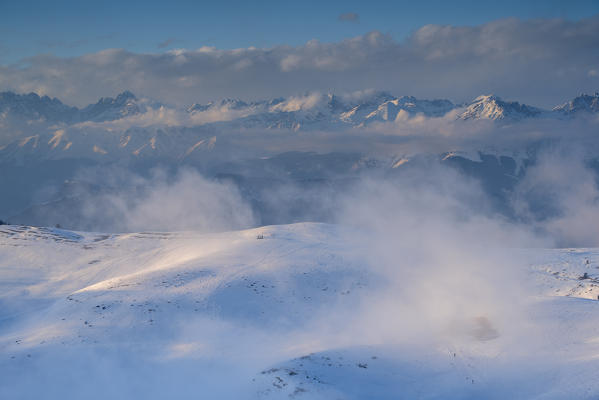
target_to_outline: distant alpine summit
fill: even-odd
[[[581,94],[581,95],[568,102],[554,108],[553,107],[553,111],[567,115],[575,115],[581,113],[599,113],[599,92],[595,92],[594,95]]]
[[[124,91],[115,98],[101,98],[96,104],[91,104],[79,111],[79,115],[78,116],[81,121],[94,121],[99,122],[106,121],[110,121],[141,113],[145,111],[145,107],[141,106],[134,94],[129,91]]]
[[[0,118],[16,118],[35,121],[44,120],[51,122],[60,122],[69,124],[87,121],[101,122],[114,120],[141,113],[146,111],[131,91],[125,91],[114,98],[101,98],[97,103],[89,105],[82,109],[65,105],[60,100],[46,96],[41,97],[34,93],[20,95],[12,92],[0,92]]]
[[[515,121],[533,117],[538,117],[546,114],[546,112],[538,108],[516,102],[509,101],[505,101],[498,97],[493,95],[483,95],[478,97],[472,102],[466,106],[464,111],[458,115],[459,119],[467,120],[472,119],[507,120]]]

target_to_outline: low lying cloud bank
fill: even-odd
[[[85,170],[78,176],[85,182],[97,182],[105,187],[100,193],[93,187],[80,187],[75,194],[79,200],[75,206],[76,210],[73,214],[61,215],[66,210],[55,210],[57,220],[66,221],[62,224],[74,223],[81,227],[97,231],[136,232],[141,231],[183,231],[190,230],[208,232],[243,229],[251,227],[256,223],[251,208],[242,198],[236,187],[229,183],[206,179],[193,170],[183,169],[174,174],[167,174],[164,170],[156,169],[148,178],[129,172],[103,168]]]
[[[518,183],[514,195],[514,207],[523,220],[554,238],[556,245],[562,247],[599,247],[599,227],[594,223],[599,217],[599,177],[598,170],[589,168],[584,152],[581,148],[561,143],[562,146],[550,148],[540,153],[536,163],[528,169],[523,179]]]
[[[78,173],[73,186],[56,205],[45,206],[36,212],[67,227],[96,231],[169,231],[194,230],[206,232],[241,229],[254,226],[307,221],[332,222],[377,230],[382,226],[392,230],[385,237],[395,238],[408,247],[418,245],[418,234],[450,243],[456,229],[474,243],[483,246],[499,243],[515,247],[599,246],[597,226],[592,222],[599,218],[599,174],[595,162],[582,147],[549,141],[533,158],[521,161],[522,165],[514,167],[513,184],[507,186],[483,181],[494,177],[471,175],[465,167],[451,168],[436,157],[405,158],[398,168],[367,170],[350,174],[327,169],[352,162],[353,158],[336,155],[311,156],[300,153],[291,154],[269,164],[239,164],[240,172],[233,171],[219,178],[201,173],[190,167],[151,170],[144,175],[106,166],[83,169]],[[298,169],[315,163],[322,163],[326,171]]]

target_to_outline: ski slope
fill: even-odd
[[[469,315],[442,329],[412,330],[419,320],[392,307],[380,313],[375,299],[390,286],[387,277],[369,262],[354,230],[336,225],[305,223],[208,234],[191,232],[110,234],[75,232],[58,229],[21,226],[0,226],[0,399],[131,399],[223,399],[393,399],[504,398],[571,399],[598,398],[599,390],[599,249],[511,249],[521,264],[525,290],[505,294],[523,297],[523,320],[495,319],[492,314]],[[443,285],[443,280],[430,276],[431,283]],[[402,330],[418,334],[401,335]]]

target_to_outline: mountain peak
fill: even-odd
[[[100,99],[97,103],[89,105],[80,111],[82,120],[92,120],[98,122],[114,120],[139,113],[143,111],[137,103],[137,99],[133,93],[127,90],[126,90],[113,98],[109,97]]]
[[[32,92],[25,94],[18,94],[11,91],[0,92],[0,113],[12,114],[28,120],[35,120],[56,122],[57,121],[72,121],[78,109],[66,105],[56,98],[51,98],[47,96],[40,97],[37,93]]]
[[[117,101],[133,100],[137,100],[136,96],[130,91],[128,90],[126,90],[121,93],[117,95],[116,100]]]
[[[535,107],[513,101],[503,101],[500,97],[493,94],[479,96],[466,106],[465,110],[456,118],[464,120],[477,119],[500,120],[519,120],[530,117],[535,117],[541,115],[543,111]]]
[[[503,101],[500,97],[495,95],[496,94],[489,94],[485,95],[481,95],[475,98],[473,102],[491,102],[495,101],[495,102],[499,101]]]
[[[240,99],[236,98],[225,98],[220,101],[220,106],[222,107],[226,107],[232,109],[240,109],[248,106],[248,104]]]
[[[599,112],[599,92],[595,92],[594,96],[583,93],[571,100],[561,105],[555,107],[553,110],[554,111],[562,113],[566,115],[571,115],[576,114],[582,112]]]
[[[127,90],[126,90],[121,93],[120,93],[115,97],[104,97],[100,98],[98,102],[95,104],[124,104],[128,102],[129,101],[137,100],[137,99],[133,93]]]

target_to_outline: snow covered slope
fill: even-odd
[[[516,102],[511,102],[505,101],[498,97],[493,95],[484,95],[478,97],[472,102],[466,106],[465,110],[458,115],[458,119],[469,120],[483,119],[496,120],[508,120],[515,121],[533,117],[538,117],[545,114],[543,110],[527,105]]]
[[[455,105],[448,100],[419,100],[412,96],[403,96],[385,102],[378,106],[376,110],[367,115],[363,123],[368,123],[376,121],[392,121],[402,117],[406,117],[417,114],[422,114],[428,117],[442,117],[450,111],[454,109]]]
[[[504,294],[526,298],[525,320],[500,321],[488,315],[463,316],[442,339],[420,333],[418,340],[374,334],[372,320],[358,316],[365,306],[370,317],[381,312],[370,302],[389,285],[375,266],[368,263],[353,230],[333,225],[307,223],[210,234],[188,232],[162,233],[100,234],[21,226],[0,226],[0,399],[217,398],[393,399],[404,398],[593,398],[599,395],[598,365],[599,343],[599,250],[517,250],[529,291]],[[381,325],[393,321],[399,332],[411,330],[412,317],[399,311],[382,315]],[[447,271],[448,280],[429,275],[430,285],[451,284],[451,271]]]

